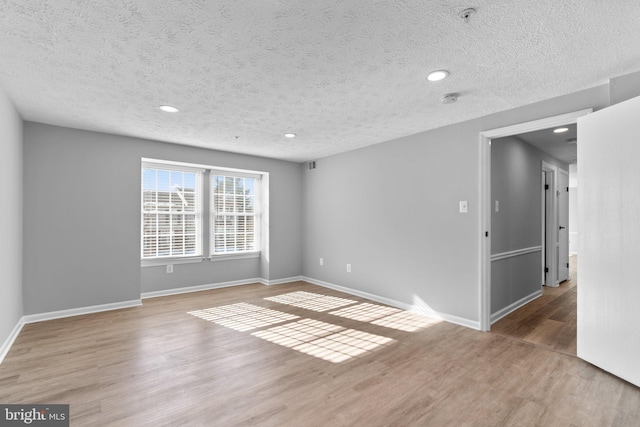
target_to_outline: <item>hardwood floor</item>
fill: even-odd
[[[543,287],[543,295],[537,299],[500,320],[492,325],[491,330],[494,333],[572,355],[576,355],[577,318],[576,314],[577,294],[577,256],[570,256],[570,280],[563,282],[557,287]]]
[[[72,426],[249,426],[637,426],[640,419],[640,389],[572,356],[494,333],[485,333],[452,324],[421,318],[366,300],[297,281],[278,286],[250,285],[147,300],[139,307],[26,325],[0,367],[0,403],[69,403]]]

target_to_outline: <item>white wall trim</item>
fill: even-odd
[[[491,302],[490,298],[491,268],[491,238],[492,234],[491,223],[492,214],[491,189],[491,141],[490,137],[480,133],[480,151],[479,186],[480,202],[479,223],[481,235],[479,241],[479,275],[480,277],[478,293],[479,297],[478,306],[480,330],[485,331],[490,331],[490,310]]]
[[[0,348],[0,365],[4,359],[21,331],[24,325],[25,325],[24,316],[19,319],[19,320],[9,335]]]
[[[197,257],[179,258],[159,258],[155,259],[141,260],[141,268],[158,266],[186,264],[204,262],[205,258],[201,256]]]
[[[113,310],[134,307],[142,305],[141,299],[134,300],[90,306],[50,312],[28,315],[23,316],[24,322],[26,324],[62,318]]]
[[[301,276],[296,276],[292,277],[272,280],[261,279],[261,283],[268,286],[277,285],[294,282],[298,281],[302,281],[305,279]]]
[[[491,262],[518,256],[536,252],[542,252],[542,245],[532,247],[519,249],[505,252],[491,255]]]
[[[302,276],[295,276],[293,277],[270,280],[262,278],[252,278],[248,279],[224,282],[200,285],[156,291],[146,292],[141,294],[142,300],[146,299],[181,294],[186,293],[203,291],[228,287],[239,286],[259,283],[267,286],[283,284],[303,280]]]
[[[491,324],[492,324],[513,312],[532,301],[542,296],[542,289],[541,289],[513,303],[506,307],[491,315]]]
[[[478,330],[480,330],[480,326],[479,322],[445,313],[438,312],[429,308],[417,306],[366,292],[307,277],[302,277],[303,280],[309,283],[349,294],[379,302],[391,306],[422,315],[443,320],[448,322]]]
[[[154,291],[141,293],[141,297],[143,300],[153,298],[187,293],[203,291],[222,288],[237,286],[260,283],[263,284],[263,279],[259,278],[248,279],[200,285],[185,287],[168,289],[166,290]]]
[[[558,126],[577,123],[577,119],[593,112],[593,108],[586,109],[555,116],[545,118],[504,127],[485,131],[481,133],[488,138],[495,138],[515,135],[528,132],[546,129]]]

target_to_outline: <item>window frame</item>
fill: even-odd
[[[148,158],[142,157],[140,171],[140,225],[140,259],[141,267],[162,266],[173,264],[197,263],[205,260],[220,261],[236,259],[259,258],[265,250],[268,255],[268,248],[263,246],[268,239],[268,211],[264,210],[268,204],[268,172],[214,166]],[[200,244],[199,255],[185,255],[144,258],[144,168],[162,169],[170,171],[197,172],[200,212],[197,227],[199,231],[197,239]],[[230,252],[215,254],[214,250],[215,216],[214,208],[213,181],[215,175],[222,175],[255,179],[254,188],[254,249],[249,251]]]
[[[157,161],[143,158],[141,166],[141,189],[140,218],[141,228],[140,233],[141,237],[140,244],[140,258],[142,266],[155,265],[175,264],[200,261],[205,258],[203,236],[204,232],[203,227],[204,208],[203,197],[205,189],[203,185],[206,169],[199,167],[180,164],[175,162]],[[157,256],[144,257],[145,248],[144,244],[145,240],[145,214],[154,212],[145,212],[145,202],[144,175],[145,169],[158,171],[195,173],[195,180],[194,199],[196,207],[193,213],[195,216],[195,254],[185,254],[181,255],[171,254],[164,256]],[[191,215],[190,213],[168,211],[169,221],[173,224],[173,217]],[[157,208],[154,214],[159,215]],[[169,234],[170,238],[175,235]]]
[[[260,256],[261,250],[262,218],[262,186],[263,174],[226,168],[213,168],[208,170],[209,192],[209,218],[210,222],[209,229],[209,254],[212,261],[228,259],[234,259],[251,258]],[[241,212],[225,212],[218,214],[216,207],[215,186],[214,182],[217,176],[240,178],[246,178],[253,179],[254,197],[253,213]],[[216,218],[219,216],[249,216],[253,217],[253,249],[240,251],[216,253]]]

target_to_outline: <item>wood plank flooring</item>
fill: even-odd
[[[572,355],[576,356],[577,318],[576,314],[577,294],[577,256],[570,256],[570,280],[563,282],[557,287],[543,287],[543,295],[530,303],[507,316],[492,325],[491,330],[494,333]]]
[[[640,389],[572,356],[494,333],[485,333],[452,324],[421,319],[363,299],[300,282],[274,286],[251,285],[145,300],[144,306],[26,325],[0,367],[0,403],[69,403],[72,426],[507,426],[637,426],[640,419]]]

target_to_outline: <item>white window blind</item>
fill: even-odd
[[[142,172],[142,242],[141,255],[142,259],[168,258],[202,256],[202,170],[183,167],[150,163],[143,163]]]
[[[260,176],[231,171],[217,170],[211,170],[211,255],[235,254],[258,251],[260,247],[259,240],[260,232],[259,228],[260,220],[259,198]]]

